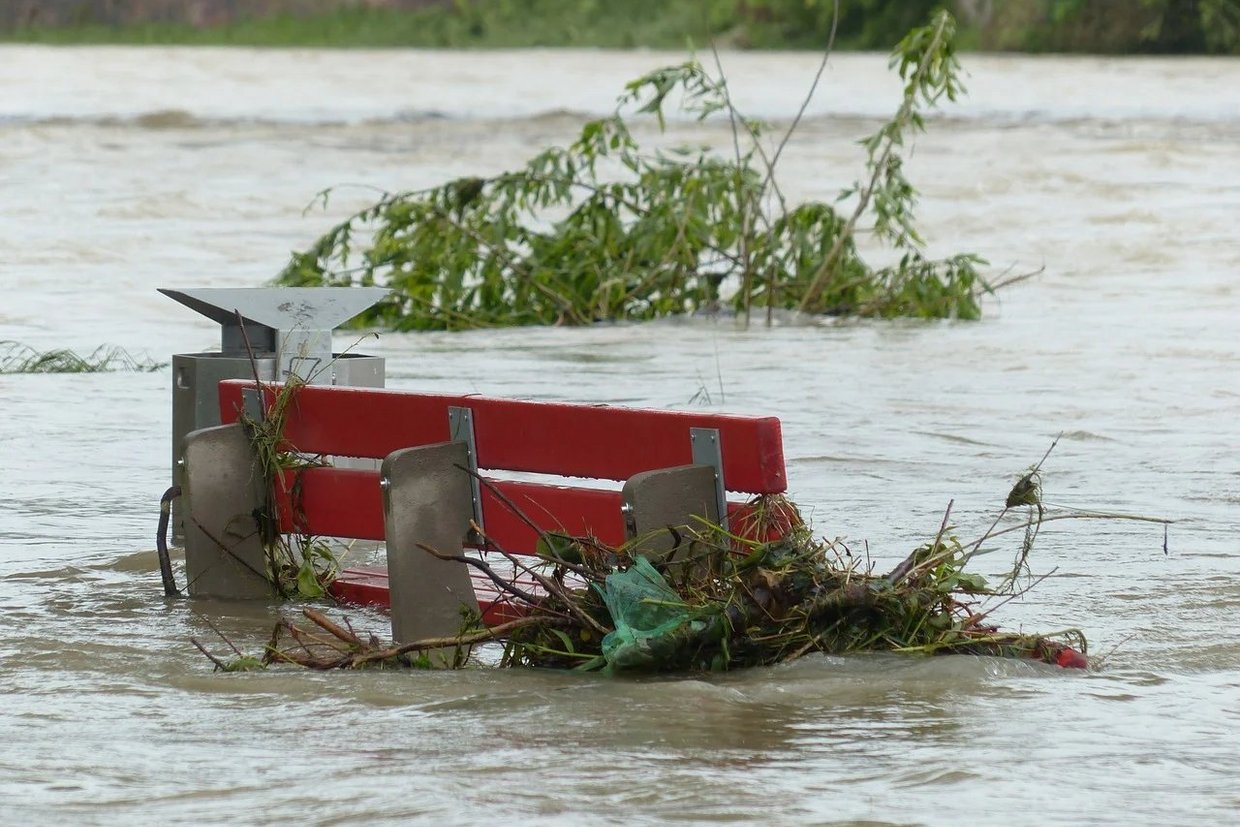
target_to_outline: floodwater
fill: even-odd
[[[731,320],[383,337],[362,349],[386,356],[391,387],[772,414],[782,417],[791,491],[822,534],[846,537],[886,569],[935,532],[949,500],[961,536],[982,532],[1014,479],[1064,433],[1044,467],[1046,500],[1060,507],[1174,518],[1164,555],[1162,527],[1140,522],[1064,521],[1046,525],[1031,564],[1046,580],[994,616],[1013,630],[1085,629],[1097,667],[1087,673],[985,658],[824,657],[721,677],[627,680],[480,669],[450,674],[214,674],[189,637],[220,646],[209,624],[256,652],[282,608],[163,600],[153,550],[158,498],[168,483],[170,372],[0,377],[0,796],[11,823],[350,823],[1129,824],[1240,823],[1240,111],[1240,61],[966,57],[971,96],[932,124],[909,163],[931,252],[978,251],[999,271],[1045,270],[988,302],[983,322],[791,324],[738,330]],[[213,346],[214,325],[155,293],[156,287],[261,286],[296,249],[381,189],[411,188],[511,166],[606,110],[626,79],[680,56],[648,53],[541,52],[492,54],[0,47],[0,336],[39,347],[119,345],[160,358]],[[836,57],[779,170],[790,197],[831,197],[861,172],[858,138],[896,103],[882,55]],[[787,125],[816,66],[814,55],[724,55],[741,107]],[[674,140],[730,145],[726,125],[673,123]],[[979,560],[983,573],[1001,572],[1015,546]],[[329,210],[302,211],[318,190],[336,185]],[[358,612],[355,622],[383,631],[383,617]]]

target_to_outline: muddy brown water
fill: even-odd
[[[933,252],[979,251],[999,270],[1046,268],[1042,275],[989,301],[981,323],[780,323],[770,329],[702,319],[634,326],[383,336],[363,349],[387,357],[391,387],[772,414],[782,418],[791,491],[823,535],[844,536],[886,568],[935,531],[949,499],[962,537],[982,531],[1016,475],[1065,434],[1045,467],[1046,499],[1057,506],[1173,517],[1166,556],[1160,528],[1140,523],[1062,522],[1045,527],[1032,566],[1046,581],[996,614],[1009,629],[1083,628],[1104,664],[1088,674],[983,658],[826,657],[720,677],[629,680],[479,669],[451,674],[214,674],[188,638],[212,639],[208,618],[235,640],[257,649],[281,608],[163,601],[153,549],[158,497],[168,483],[169,373],[0,377],[0,800],[11,823],[537,823],[987,824],[1216,824],[1240,822],[1240,112],[1240,61],[968,57],[971,96],[919,140],[908,172],[924,193],[920,212]],[[438,53],[7,47],[0,47],[0,333],[37,347],[119,345],[158,357],[210,348],[213,325],[154,293],[157,286],[258,286],[334,219],[373,197],[367,187],[408,188],[513,165],[605,110],[624,81],[677,55],[596,52]],[[794,197],[830,197],[859,172],[858,138],[894,105],[895,86],[880,55],[840,56],[781,165],[785,188]],[[742,106],[786,124],[814,68],[814,55],[725,55]],[[674,139],[728,146],[725,126],[674,124]],[[319,189],[340,184],[328,211],[301,211]],[[1003,570],[1013,547],[980,561],[984,574]],[[355,622],[382,630],[383,617],[357,612]]]

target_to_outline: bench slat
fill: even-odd
[[[285,471],[274,487],[280,532],[382,541],[385,537],[379,473],[371,470],[324,467]],[[618,491],[580,488],[506,480],[488,480],[541,530],[593,536],[613,548],[627,540],[621,510],[622,498]],[[492,490],[482,487],[484,527],[491,540],[506,551],[517,554],[534,554],[539,534],[510,509]],[[742,502],[728,502],[728,511],[736,530],[750,534],[744,527],[750,508]]]
[[[319,467],[284,472],[275,489],[281,532],[384,541],[384,527],[379,473],[370,470]],[[491,480],[492,484],[543,531],[562,531],[574,534],[590,534],[613,547],[625,541],[620,492],[511,481]],[[494,543],[511,553],[533,554],[540,534],[523,521],[488,488],[482,488],[484,528]]]
[[[621,508],[622,502],[620,492],[509,481],[493,481],[494,485],[542,531],[564,532],[575,536],[590,535],[611,546],[619,546],[626,540]],[[513,553],[534,552],[540,534],[522,520],[491,491],[484,487],[482,493],[485,532],[501,547]]]
[[[286,412],[285,434],[290,445],[302,453],[381,458],[398,449],[438,443],[449,440],[448,407],[470,407],[480,468],[622,481],[642,471],[692,463],[689,428],[719,429],[727,489],[750,493],[780,493],[787,489],[779,419],[775,418],[523,401],[485,397],[423,394],[397,390],[304,385]],[[237,421],[242,389],[254,384],[245,380],[227,380],[220,383],[221,420],[225,423]]]
[[[379,472],[372,470],[324,467],[284,471],[274,486],[274,491],[281,532],[381,541],[385,540],[382,492],[379,486]]]
[[[330,593],[342,602],[384,610],[390,609],[390,592],[387,570],[380,568],[354,568],[344,570],[330,588]],[[510,603],[502,600],[494,586],[481,573],[473,573],[471,577],[482,618],[487,625],[493,626],[516,619],[523,615]]]

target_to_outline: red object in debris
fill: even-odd
[[[1046,639],[1039,639],[1029,654],[1033,659],[1065,668],[1087,669],[1089,665],[1087,657],[1082,653],[1067,645]]]
[[[729,527],[735,534],[746,539],[761,542],[776,542],[783,538],[793,529],[802,525],[803,521],[795,506],[784,498],[769,499],[760,510],[749,503],[729,503]]]
[[[1069,647],[1064,647],[1057,655],[1055,659],[1055,663],[1062,668],[1073,668],[1088,669],[1088,658],[1083,654]]]

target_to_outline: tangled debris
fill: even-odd
[[[445,646],[497,640],[506,644],[501,665],[568,669],[655,672],[720,671],[785,662],[816,652],[839,654],[878,651],[936,654],[960,653],[1030,658],[1074,666],[1087,645],[1083,634],[1075,629],[1049,635],[1002,633],[977,606],[980,599],[994,595],[981,576],[963,571],[966,554],[954,536],[920,547],[887,575],[861,570],[860,559],[837,541],[814,542],[803,529],[770,543],[751,543],[710,526],[683,539],[693,550],[685,562],[654,561],[621,548],[610,553],[575,541],[550,559],[555,587],[531,602],[529,595],[501,587],[508,599],[526,613],[522,619],[489,630],[465,629],[459,638],[384,648],[336,635],[345,645],[331,664],[298,651],[306,633],[284,624],[297,646],[290,650],[267,649],[272,660],[288,660],[316,668],[365,665]],[[311,609],[306,616],[323,629],[332,630]],[[568,574],[576,574],[583,585],[570,582]],[[579,563],[568,562],[580,552]]]
[[[979,540],[964,544],[952,533],[950,504],[936,536],[884,574],[840,540],[815,539],[790,501],[778,496],[755,499],[745,520],[731,531],[704,522],[694,530],[672,529],[673,550],[650,554],[650,536],[613,549],[591,538],[545,533],[537,558],[519,558],[484,542],[483,548],[509,560],[513,573],[505,575],[483,555],[447,555],[426,547],[427,553],[464,562],[488,576],[499,596],[487,615],[507,620],[488,627],[477,612],[467,612],[458,635],[396,645],[355,631],[347,618],[337,622],[314,608],[302,609],[310,627],[280,620],[260,658],[244,658],[246,666],[290,663],[315,669],[465,665],[476,645],[496,642],[504,647],[498,665],[629,673],[723,671],[792,661],[815,652],[836,655],[869,652],[982,655],[1029,659],[1066,667],[1087,667],[1087,640],[1077,628],[1034,635],[1003,631],[990,620],[991,611],[1042,582],[1028,574],[1027,560],[1041,523],[1053,519],[1102,517],[1168,523],[1163,519],[1087,513],[1047,516],[1041,499],[1040,462],[1017,480],[992,526]],[[1022,529],[1025,534],[1010,571],[995,585],[965,568],[991,538]],[[1024,511],[1020,524],[995,530],[1004,516]],[[213,657],[219,669],[233,666]]]

